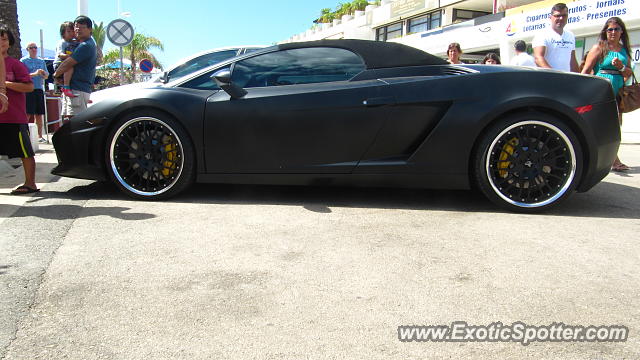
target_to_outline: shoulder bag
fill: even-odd
[[[628,86],[623,86],[620,90],[620,108],[623,113],[628,113],[640,108],[640,85],[637,81],[633,73],[633,78],[632,85]]]

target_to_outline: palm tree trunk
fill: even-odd
[[[5,24],[13,34],[16,40],[14,44],[8,51],[9,56],[19,59],[21,58],[21,54],[20,35],[18,22],[17,5],[16,0],[0,0],[0,23]]]

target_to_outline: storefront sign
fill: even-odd
[[[631,52],[631,54],[632,62],[636,63],[640,63],[640,46],[635,46],[637,47],[632,47]]]
[[[523,2],[522,0],[493,0],[494,13],[497,12],[502,12],[511,9],[523,6],[521,6]],[[569,1],[563,1],[566,2],[571,2],[571,0],[567,0]]]
[[[566,3],[569,10],[569,16],[567,28],[570,30],[575,27],[594,25],[603,25],[607,18],[616,16],[624,20],[633,14],[637,14],[640,10],[640,1],[636,0],[585,0]],[[518,14],[517,8],[512,9],[507,13],[514,15],[505,17],[506,25],[505,32],[507,36],[513,36],[517,34],[520,36],[550,27],[550,12],[551,7],[546,7],[524,12]]]
[[[428,0],[395,0],[391,5],[391,17],[401,16],[401,15],[425,9],[431,8],[432,5],[430,3],[435,3],[437,9],[438,5],[438,1]]]

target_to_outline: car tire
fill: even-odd
[[[483,135],[475,151],[472,172],[475,179],[475,184],[486,197],[495,203],[510,210],[529,213],[547,210],[564,200],[573,193],[581,177],[583,166],[583,158],[580,144],[573,131],[560,120],[547,114],[534,112],[513,115],[503,119],[492,125]]]
[[[193,144],[185,130],[172,118],[166,114],[155,110],[141,110],[130,113],[119,121],[111,130],[106,145],[106,156],[107,168],[111,179],[121,191],[133,198],[147,200],[160,200],[172,197],[189,187],[194,180],[195,168],[195,160]]]

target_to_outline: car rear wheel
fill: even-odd
[[[580,145],[574,133],[560,121],[551,116],[541,113],[528,113],[515,115],[498,122],[489,129],[481,140],[474,157],[474,175],[477,186],[485,196],[495,203],[508,209],[523,212],[535,212],[545,210],[557,204],[568,197],[575,189],[582,173],[582,154]]]
[[[175,195],[189,186],[193,181],[195,170],[194,152],[192,143],[188,136],[179,124],[168,116],[160,112],[150,110],[134,112],[125,117],[113,128],[108,139],[106,153],[109,173],[112,179],[121,191],[134,198],[149,200],[156,200],[165,199]]]

